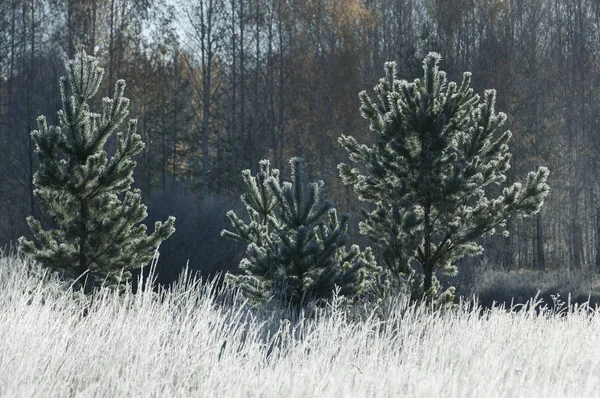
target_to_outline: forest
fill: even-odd
[[[218,235],[228,224],[225,212],[242,207],[238,199],[244,188],[243,168],[256,172],[262,158],[289,175],[288,158],[304,157],[310,176],[324,181],[326,197],[334,198],[337,208],[351,213],[350,232],[360,241],[357,225],[362,204],[338,176],[337,165],[348,156],[337,141],[343,133],[368,144],[368,123],[360,116],[358,92],[372,90],[382,75],[385,61],[396,61],[398,78],[410,80],[423,75],[422,59],[432,50],[442,55],[441,65],[451,81],[459,81],[464,71],[473,72],[472,88],[481,95],[489,87],[497,90],[496,108],[508,115],[507,125],[513,133],[510,149],[513,156],[508,182],[541,165],[549,167],[551,192],[542,210],[533,218],[508,220],[509,237],[496,235],[483,238],[484,256],[462,262],[481,262],[505,270],[563,270],[600,271],[600,160],[600,97],[596,94],[600,76],[600,3],[593,0],[179,0],[166,2],[151,0],[1,0],[0,9],[0,246],[10,245],[29,232],[25,219],[29,215],[44,218],[43,209],[33,193],[33,176],[38,167],[32,135],[38,115],[46,115],[50,124],[55,124],[60,102],[58,80],[64,73],[64,63],[82,49],[99,59],[106,72],[99,96],[112,96],[117,79],[127,80],[126,96],[131,99],[130,117],[138,119],[138,131],[146,145],[137,159],[134,187],[141,189],[151,222],[177,216],[177,233],[162,244],[158,280],[167,283],[176,279],[184,265],[204,273],[236,269],[244,248]]]

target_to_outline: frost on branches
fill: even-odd
[[[58,112],[59,126],[48,126],[44,115],[37,118],[38,130],[32,131],[40,166],[34,177],[35,193],[45,204],[47,215],[53,219],[54,228],[46,229],[33,216],[27,219],[38,245],[22,237],[19,241],[22,252],[30,255],[44,266],[74,279],[79,278],[88,292],[95,280],[107,278],[114,283],[131,276],[128,270],[146,265],[152,258],[157,246],[174,232],[174,218],[170,217],[165,223],[156,222],[153,234],[146,235],[146,225],[140,224],[147,216],[146,207],[141,202],[139,190],[131,190],[132,174],[136,163],[132,158],[144,148],[140,135],[136,133],[136,120],[131,120],[125,133],[117,132],[117,150],[109,159],[104,148],[107,140],[128,115],[129,100],[124,97],[125,82],[121,79],[116,83],[114,99],[103,98],[101,113],[91,113],[87,101],[95,95],[105,72],[97,66],[99,61],[83,52],[67,63],[68,78],[60,78],[62,109]]]
[[[476,240],[486,234],[493,234],[498,227],[505,227],[507,218],[530,216],[538,212],[549,192],[548,180],[549,170],[544,167],[529,173],[524,182],[505,187],[498,197],[490,197],[490,186],[504,184],[511,157],[507,147],[512,133],[504,128],[507,115],[494,111],[496,91],[486,90],[482,100],[470,87],[471,73],[464,73],[461,83],[447,82],[446,74],[439,69],[440,55],[431,52],[424,60],[424,77],[410,82],[396,79],[396,63],[385,64],[385,76],[375,88],[376,99],[371,99],[365,91],[360,93],[362,116],[368,120],[375,137],[373,146],[361,145],[351,136],[342,136],[339,141],[347,151],[350,159],[357,167],[341,163],[338,168],[345,185],[352,185],[359,198],[371,205],[360,225],[361,233],[369,236],[382,250],[386,272],[402,280],[411,279],[413,298],[440,294],[435,270],[451,274],[456,273],[456,261],[465,256],[480,254],[483,250]],[[453,291],[450,287],[445,296],[451,298]],[[421,275],[414,269],[422,269]]]
[[[317,301],[331,297],[335,288],[339,286],[339,294],[350,297],[355,297],[360,294],[379,271],[369,247],[362,251],[356,244],[348,247],[348,215],[344,214],[339,218],[332,203],[322,199],[323,181],[307,182],[303,159],[293,157],[290,161],[292,172],[292,182],[280,182],[279,170],[270,168],[269,160],[260,161],[260,171],[253,177],[249,169],[242,172],[248,190],[241,197],[248,214],[248,222],[241,219],[231,210],[227,214],[235,232],[224,230],[222,236],[242,241],[247,244],[246,256],[239,265],[243,275],[229,277],[256,300],[261,301],[272,296],[298,309],[310,301]]]

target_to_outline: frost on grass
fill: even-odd
[[[75,295],[57,281],[41,283],[41,275],[34,265],[26,266],[15,256],[3,256],[0,263],[0,395],[13,397],[118,396],[328,397],[351,396],[393,397],[398,396],[440,397],[491,396],[593,396],[600,388],[600,323],[596,312],[576,311],[561,317],[526,310],[516,313],[495,309],[481,317],[479,311],[466,309],[442,313],[431,313],[421,308],[409,310],[394,306],[385,320],[375,316],[352,322],[341,305],[334,304],[322,314],[297,321],[282,320],[275,312],[251,309],[233,292],[214,293],[210,288],[185,278],[172,290],[158,294],[147,290],[135,295],[127,293],[121,296],[105,290],[91,298]],[[82,316],[83,307],[88,306],[87,316]]]

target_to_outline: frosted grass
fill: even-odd
[[[119,296],[105,290],[91,302],[88,298],[74,296],[56,281],[42,284],[36,272],[26,273],[24,263],[12,255],[0,259],[0,395],[8,397],[128,397],[361,397],[563,397],[595,396],[600,389],[600,323],[598,314],[575,311],[561,317],[549,314],[537,315],[531,311],[511,313],[496,309],[481,317],[477,311],[464,310],[432,314],[420,309],[406,312],[396,307],[385,324],[373,316],[353,323],[335,303],[325,314],[294,322],[279,319],[275,313],[250,311],[240,298],[232,293],[216,295],[198,284],[182,283],[172,291],[160,295],[146,291],[140,294]],[[89,312],[86,317],[81,314],[87,304]]]

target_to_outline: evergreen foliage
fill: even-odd
[[[130,277],[129,269],[144,266],[151,260],[158,245],[174,232],[174,218],[170,217],[165,223],[157,222],[153,233],[147,236],[145,224],[139,224],[147,217],[146,208],[141,202],[139,190],[131,190],[132,175],[136,162],[131,158],[143,150],[144,145],[136,131],[136,120],[130,120],[127,132],[117,132],[117,148],[110,160],[104,147],[108,139],[128,115],[129,100],[124,97],[125,82],[121,79],[116,83],[114,99],[103,98],[101,114],[90,112],[88,100],[96,94],[104,73],[95,58],[82,52],[66,64],[69,78],[60,78],[62,109],[58,112],[59,126],[48,126],[44,115],[37,119],[38,129],[32,132],[40,165],[34,177],[35,193],[43,202],[56,227],[47,230],[32,216],[26,218],[38,245],[21,236],[19,241],[21,249],[43,265],[68,277],[86,280],[85,288],[88,292],[94,279],[100,277],[116,282]]]
[[[386,272],[403,280],[408,277],[412,282],[412,298],[438,294],[439,284],[435,277],[436,269],[448,274],[457,273],[456,261],[465,256],[481,254],[483,248],[477,241],[482,235],[495,233],[495,228],[505,227],[507,218],[513,216],[529,216],[538,212],[549,192],[547,181],[549,170],[544,167],[529,173],[524,183],[516,183],[504,188],[499,196],[491,198],[490,186],[504,184],[512,155],[507,151],[511,133],[503,127],[507,118],[504,113],[495,113],[496,91],[486,90],[482,102],[470,87],[471,73],[464,73],[461,83],[447,82],[446,74],[439,69],[440,55],[431,52],[424,60],[424,78],[409,82],[397,79],[395,62],[385,63],[385,76],[375,88],[376,99],[372,100],[364,91],[360,93],[361,111],[375,134],[374,145],[360,145],[352,136],[342,136],[339,141],[348,153],[351,161],[362,167],[358,168],[342,163],[337,167],[345,185],[352,185],[360,200],[373,205],[360,224],[360,230],[382,248]],[[423,271],[420,276],[415,271],[417,263]],[[452,287],[445,296],[451,299],[453,292]]]
[[[279,170],[270,168],[269,160],[260,161],[260,171],[253,177],[249,169],[242,172],[248,191],[241,196],[249,218],[249,222],[242,221],[232,210],[227,213],[235,232],[224,230],[222,236],[242,241],[247,244],[247,256],[240,263],[240,268],[245,274],[229,277],[258,302],[273,296],[297,308],[310,301],[330,298],[336,286],[340,289],[338,294],[354,297],[361,293],[378,269],[370,248],[361,251],[356,244],[347,249],[348,238],[347,229],[349,216],[345,214],[339,217],[331,202],[322,199],[323,181],[307,183],[303,158],[291,158],[292,182],[280,182]]]

